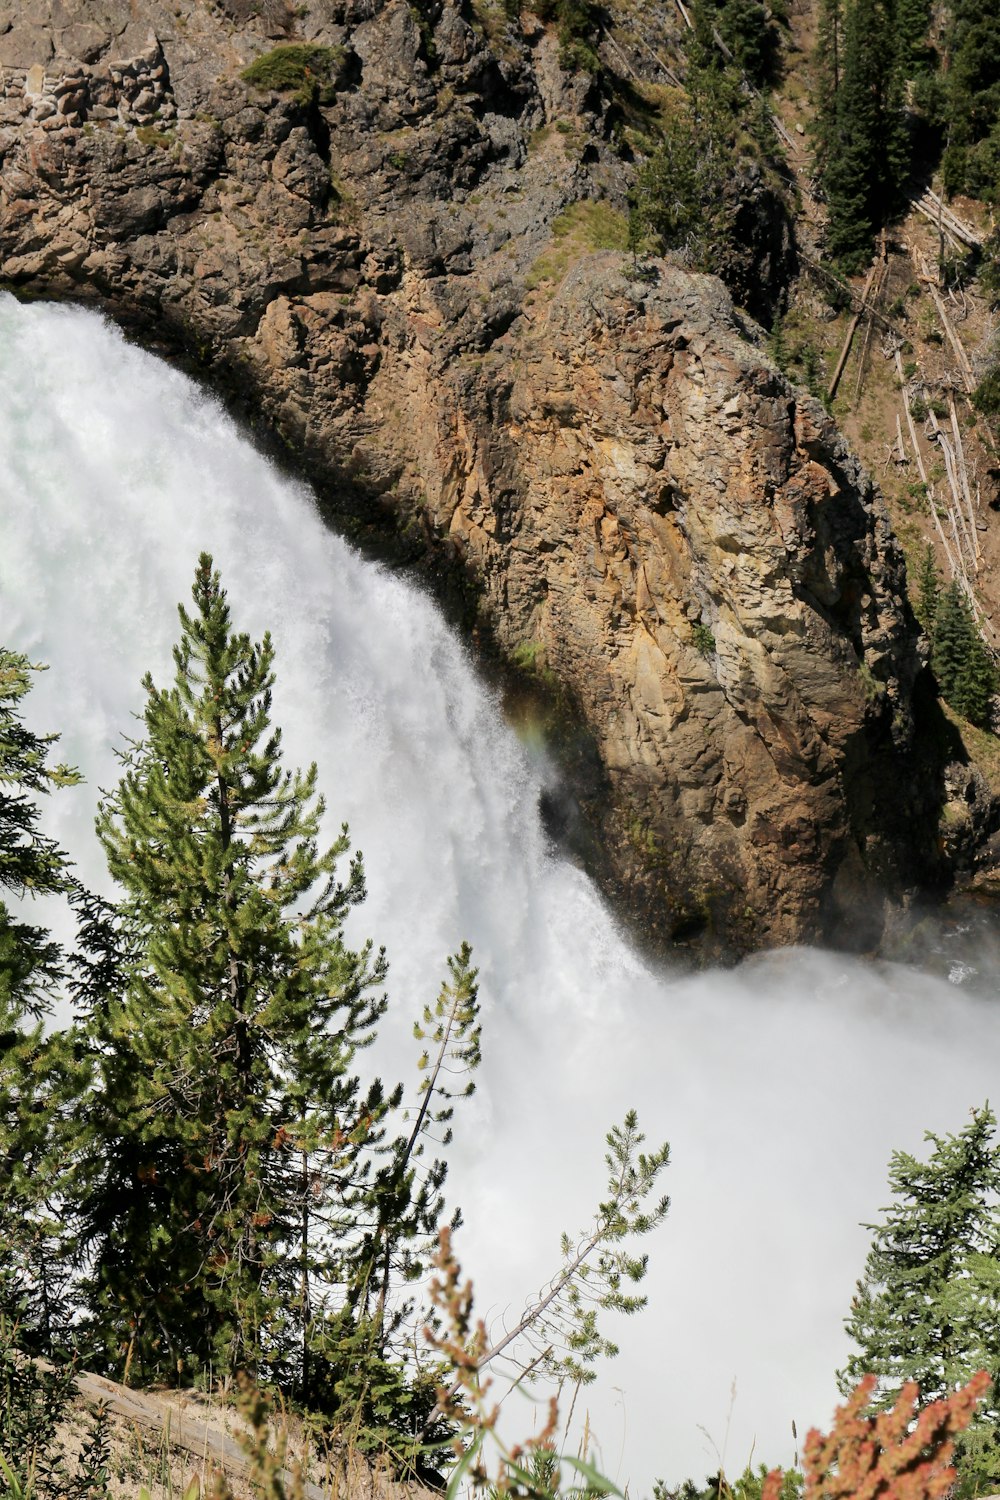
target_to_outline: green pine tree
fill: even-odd
[[[1000,1374],[1000,1149],[995,1138],[996,1118],[988,1106],[973,1112],[971,1122],[956,1135],[924,1137],[933,1146],[927,1162],[898,1151],[892,1156],[888,1178],[894,1199],[879,1225],[869,1225],[874,1237],[846,1326],[856,1349],[837,1378],[845,1395],[866,1372],[878,1376],[878,1403],[891,1406],[905,1380],[916,1380],[923,1404],[950,1393],[981,1368]],[[972,1430],[961,1440],[959,1474],[971,1493],[982,1483],[994,1487],[1000,1476],[997,1385],[993,1396],[978,1413]]]
[[[957,581],[953,580],[941,592],[936,605],[931,664],[943,698],[962,716],[979,725],[988,725],[992,696],[996,686],[996,671],[990,654],[981,639],[967,597]]]
[[[931,20],[931,9],[930,0],[895,0],[895,12],[894,16],[897,52],[901,74],[904,78],[911,79],[926,72],[931,64],[934,54],[926,43]]]
[[[972,723],[980,727],[990,727],[992,701],[997,685],[997,676],[993,660],[975,629],[970,640],[966,658],[958,675],[950,701],[955,710]]]
[[[687,100],[662,120],[659,144],[637,176],[633,200],[641,224],[667,249],[680,252],[692,269],[728,276],[727,266],[734,249],[735,217],[738,206],[737,181],[748,151],[749,97],[742,88],[740,71],[726,61],[715,40],[717,13],[709,0],[694,0],[692,7],[694,30],[687,35]]]
[[[887,222],[900,207],[910,160],[903,105],[903,80],[898,59],[893,0],[851,0],[841,29],[836,9],[831,8],[825,20],[818,80],[817,104],[821,175],[828,202],[829,221],[827,242],[830,255],[849,271],[859,270],[871,257],[875,230]]]
[[[65,1162],[64,1124],[71,1115],[81,1079],[70,1037],[58,1031],[45,1035],[44,1024],[62,971],[62,954],[46,930],[24,919],[0,900],[0,1316],[17,1323],[20,1340],[35,1352],[50,1352],[66,1339],[70,1317],[65,1264],[65,1218],[59,1200]],[[64,853],[39,830],[39,796],[79,781],[79,774],[64,765],[50,765],[50,752],[58,737],[35,735],[22,721],[22,701],[30,688],[32,668],[24,657],[0,647],[0,893],[17,898],[68,892],[70,884]]]
[[[968,606],[959,583],[954,578],[940,593],[936,606],[932,665],[940,690],[946,701],[950,701],[967,656],[973,628]]]
[[[30,689],[33,668],[24,657],[0,647],[0,889],[19,898],[67,891],[69,885],[65,856],[54,841],[40,833],[37,797],[79,781],[79,775],[66,765],[49,765],[49,753],[59,736],[37,736],[23,724],[20,703]],[[37,1019],[47,1012],[52,988],[61,976],[61,952],[45,930],[15,917],[4,904],[0,903],[0,1002],[9,1014]]]
[[[362,864],[355,856],[342,883],[337,874],[349,847],[346,830],[328,849],[317,844],[323,806],[314,765],[305,774],[282,769],[280,732],[269,723],[274,652],[269,636],[256,644],[233,630],[226,596],[206,554],[195,574],[192,612],[181,607],[173,684],[163,689],[146,677],[145,738],[124,753],[125,776],[101,809],[97,829],[121,892],[126,954],[121,985],[94,983],[87,1024],[96,1073],[88,1112],[103,1140],[83,1204],[94,1316],[112,1363],[144,1378],[180,1379],[199,1368],[283,1372],[300,1360],[311,1293],[300,1278],[336,1276],[337,1245],[364,1184],[363,1163],[387,1107],[380,1084],[363,1093],[351,1065],[383,1012],[384,955],[348,949],[341,936],[344,918],[364,895]]]
[[[413,1372],[396,1343],[401,1331],[411,1338],[413,1303],[404,1290],[424,1273],[441,1224],[446,1161],[425,1161],[426,1144],[449,1145],[454,1100],[474,1093],[473,1073],[481,1058],[476,975],[468,945],[464,945],[449,961],[449,975],[433,1006],[426,1006],[414,1034],[428,1045],[419,1063],[423,1076],[409,1130],[395,1140],[355,1217],[356,1243],[343,1264],[347,1277],[346,1300],[338,1306],[327,1302],[315,1312],[305,1358],[308,1375],[304,1385],[310,1405],[350,1427],[353,1442],[363,1450],[391,1454],[397,1472],[428,1478],[426,1445],[448,1439],[454,1429],[434,1414],[436,1382],[427,1372]],[[458,1212],[451,1219],[453,1229],[462,1221]]]
[[[844,0],[821,0],[817,26],[817,38],[813,59],[813,98],[815,113],[816,160],[821,172],[824,170],[835,129],[843,60]]]
[[[938,601],[940,594],[940,579],[931,545],[927,543],[917,572],[916,613],[919,621],[928,635],[933,637]]]
[[[1000,14],[991,0],[953,0],[944,49],[949,63],[945,76],[947,145],[941,165],[947,193],[968,192],[994,202],[998,201],[1000,173]]]
[[[733,56],[736,65],[756,88],[763,89],[775,80],[780,52],[780,37],[772,9],[758,0],[725,0],[717,14],[718,32]]]
[[[434,1346],[449,1357],[455,1382],[442,1403],[443,1410],[452,1411],[452,1398],[461,1390],[474,1395],[482,1372],[490,1365],[512,1368],[517,1384],[533,1369],[578,1388],[595,1380],[593,1364],[599,1356],[614,1357],[619,1348],[602,1333],[597,1321],[604,1309],[631,1316],[645,1308],[647,1298],[635,1289],[647,1274],[648,1255],[635,1252],[635,1240],[652,1232],[664,1220],[670,1205],[666,1194],[648,1203],[669,1160],[669,1143],[647,1153],[635,1110],[628,1110],[621,1125],[612,1127],[606,1137],[607,1190],[590,1228],[575,1238],[562,1235],[563,1266],[529,1304],[517,1324],[490,1342],[483,1324],[474,1330],[470,1322],[471,1287],[461,1288],[461,1269],[452,1251],[450,1229],[442,1229],[435,1263],[441,1274],[431,1286],[431,1299],[452,1329],[450,1338],[429,1327],[427,1335]]]
[[[391,1311],[388,1300],[394,1279],[409,1284],[424,1272],[428,1258],[436,1247],[438,1228],[444,1206],[441,1194],[447,1165],[439,1159],[427,1164],[423,1157],[429,1140],[447,1148],[452,1138],[451,1123],[456,1097],[470,1098],[476,1088],[472,1075],[482,1059],[476,970],[471,965],[471,950],[467,944],[449,960],[449,978],[442,986],[434,1005],[424,1006],[422,1021],[414,1023],[414,1036],[426,1046],[419,1060],[421,1081],[409,1131],[397,1140],[390,1159],[376,1180],[374,1197],[379,1212],[370,1243],[363,1255],[363,1300],[366,1313],[373,1306],[384,1341],[409,1311],[408,1305]],[[454,1216],[452,1226],[457,1227],[461,1216]]]

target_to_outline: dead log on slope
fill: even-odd
[[[827,401],[831,401],[835,394],[849,355],[854,336],[868,301],[870,292],[876,277],[884,263],[885,244],[883,239],[880,256],[871,266],[860,296],[860,307],[851,320],[843,346],[827,390]]]

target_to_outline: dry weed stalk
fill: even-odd
[[[437,1272],[429,1289],[430,1298],[441,1317],[441,1328],[425,1327],[425,1336],[455,1377],[451,1386],[438,1386],[438,1412],[461,1428],[452,1445],[459,1460],[449,1479],[447,1500],[453,1500],[466,1479],[476,1492],[487,1491],[493,1500],[552,1500],[556,1495],[619,1495],[617,1488],[584,1459],[556,1452],[555,1443],[559,1420],[558,1398],[549,1399],[546,1423],[538,1433],[508,1448],[495,1430],[500,1406],[489,1402],[493,1379],[482,1375],[483,1356],[490,1348],[484,1321],[473,1319],[473,1287],[470,1279],[463,1282],[461,1267],[453,1251],[450,1228],[442,1228],[434,1261]],[[497,1470],[490,1474],[484,1450],[490,1436],[498,1452]],[[561,1475],[562,1463],[576,1471],[582,1482],[563,1489]]]
[[[865,1376],[845,1404],[836,1410],[833,1428],[826,1437],[814,1428],[805,1440],[805,1500],[943,1500],[957,1479],[952,1463],[955,1437],[969,1427],[977,1404],[991,1384],[988,1374],[981,1370],[961,1389],[933,1402],[917,1413],[919,1394],[915,1381],[904,1384],[891,1411],[866,1413],[877,1384],[875,1375]],[[761,1500],[780,1500],[782,1470],[772,1470],[765,1480]]]
[[[297,1460],[290,1468],[286,1467],[288,1427],[272,1425],[273,1400],[256,1387],[245,1374],[238,1377],[238,1391],[235,1404],[238,1412],[247,1422],[247,1430],[238,1435],[238,1440],[246,1455],[247,1470],[246,1481],[257,1500],[306,1500],[306,1483],[302,1463]],[[229,1477],[218,1467],[214,1467],[204,1488],[197,1474],[191,1476],[180,1500],[236,1500]],[[139,1490],[138,1500],[151,1500],[149,1489],[145,1485]]]

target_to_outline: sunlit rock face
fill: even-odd
[[[597,81],[559,69],[557,36],[532,21],[489,40],[449,3],[421,28],[408,4],[223,5],[0,0],[0,276],[27,289],[98,298],[147,342],[186,350],[287,449],[356,536],[393,536],[435,576],[472,581],[468,620],[561,694],[565,714],[595,751],[581,797],[598,838],[592,865],[651,940],[699,942],[713,952],[818,937],[867,945],[878,939],[886,897],[936,874],[936,774],[913,761],[913,691],[921,668],[897,550],[871,486],[818,406],[792,390],[768,362],[757,327],[736,314],[718,282],[619,252],[584,254],[609,223],[571,206],[601,196],[605,215],[625,207],[626,169],[610,145],[611,106]],[[242,69],[272,46],[294,40],[323,47],[323,88],[267,92],[241,80]]]
[[[457,396],[419,467],[437,522],[473,558],[506,645],[529,641],[583,705],[608,773],[620,861],[652,895],[648,908],[673,925],[722,913],[738,942],[739,923],[775,942],[832,932],[866,892],[873,921],[856,926],[858,939],[870,942],[881,918],[872,875],[894,880],[902,851],[925,860],[929,782],[906,770],[913,743],[912,693],[921,666],[899,552],[869,478],[846,450],[822,408],[776,374],[717,282],[662,265],[647,282],[610,254],[577,267],[546,307],[533,309],[507,363],[451,376]],[[504,411],[500,425],[478,414]]]

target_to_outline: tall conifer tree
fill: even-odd
[[[945,77],[947,144],[942,163],[944,183],[949,194],[966,191],[995,203],[1000,199],[1000,13],[992,0],[953,0],[944,44],[950,63]]]
[[[46,1037],[43,1027],[62,968],[62,953],[47,931],[15,913],[0,898],[0,1314],[14,1318],[29,1348],[50,1353],[67,1326],[64,1299],[64,1224],[59,1199],[64,1153],[63,1126],[81,1079],[68,1038],[58,1032]],[[25,657],[0,647],[0,893],[18,898],[67,892],[70,884],[64,853],[39,828],[38,797],[79,780],[77,773],[64,765],[50,765],[50,752],[58,737],[36,735],[23,722],[22,701],[30,689],[32,667]]]
[[[927,543],[917,571],[916,584],[916,611],[919,621],[929,636],[933,637],[939,597],[941,592],[940,579],[931,545]]]
[[[905,1380],[916,1380],[923,1404],[948,1394],[984,1367],[994,1376],[993,1395],[960,1443],[959,1475],[995,1488],[1000,1472],[996,1375],[1000,1372],[1000,1151],[995,1138],[996,1119],[988,1106],[973,1112],[971,1122],[956,1135],[926,1137],[933,1147],[928,1162],[899,1151],[890,1159],[889,1182],[894,1198],[881,1224],[872,1226],[873,1241],[846,1326],[856,1348],[839,1377],[842,1392],[848,1393],[865,1373],[877,1375],[879,1405],[891,1406]]]
[[[352,858],[343,883],[337,873],[349,847],[346,830],[325,850],[317,843],[322,813],[315,764],[303,774],[282,769],[281,737],[270,721],[274,650],[268,635],[258,644],[232,629],[229,607],[210,557],[202,554],[195,575],[192,611],[182,608],[173,684],[161,689],[146,677],[145,738],[125,753],[125,777],[102,806],[97,829],[124,897],[122,909],[129,951],[123,994],[105,994],[88,1018],[98,1075],[91,1106],[104,1134],[103,1167],[91,1182],[85,1204],[94,1269],[93,1296],[104,1336],[135,1375],[180,1378],[195,1368],[285,1370],[302,1345],[307,1303],[298,1280],[304,1234],[306,1262],[335,1275],[336,1260],[309,1245],[310,1219],[330,1238],[361,1185],[359,1163],[387,1106],[379,1084],[363,1093],[352,1068],[355,1051],[368,1042],[386,1001],[378,992],[386,966],[370,945],[353,952],[342,940],[343,919],[365,893],[360,855]]]
[[[835,132],[837,103],[841,79],[843,47],[844,9],[843,0],[820,0],[815,53],[813,58],[814,78],[815,127],[817,143],[817,159],[820,170],[824,170]]]
[[[449,961],[450,978],[442,986],[434,1006],[425,1005],[421,1022],[414,1023],[414,1037],[426,1045],[419,1062],[421,1080],[409,1130],[395,1141],[390,1158],[377,1176],[373,1198],[378,1213],[359,1256],[359,1288],[361,1305],[376,1318],[382,1348],[410,1307],[390,1308],[389,1295],[394,1279],[410,1283],[423,1272],[437,1244],[437,1233],[444,1205],[441,1193],[447,1171],[444,1160],[425,1161],[426,1146],[431,1140],[444,1147],[450,1144],[454,1099],[473,1095],[476,1086],[472,1076],[481,1059],[477,974],[471,963],[471,949],[465,944]],[[457,1227],[461,1217],[456,1214],[451,1227]]]
[[[956,580],[952,580],[941,592],[935,611],[933,638],[932,666],[943,697],[956,711],[975,724],[985,725],[989,718],[992,695],[996,687],[996,673],[991,656],[982,641],[965,594]]]
[[[817,102],[821,173],[829,210],[828,249],[849,270],[859,270],[871,256],[874,232],[898,210],[908,169],[908,148],[903,107],[903,81],[899,65],[893,0],[850,0],[841,28],[838,10],[831,0],[821,20]]]

